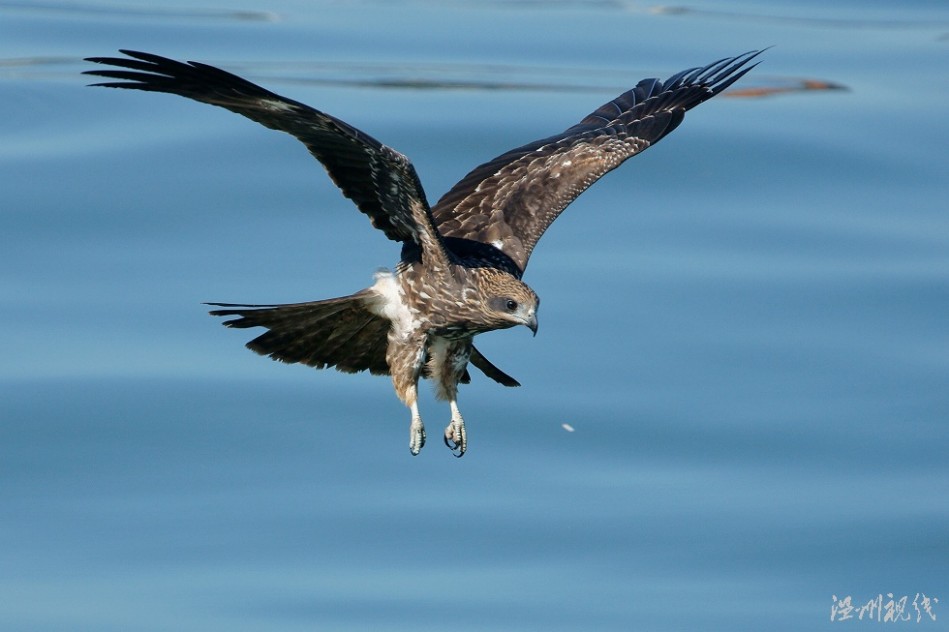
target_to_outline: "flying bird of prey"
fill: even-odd
[[[487,360],[472,343],[477,334],[524,324],[536,334],[539,297],[521,279],[534,247],[547,228],[574,199],[607,172],[659,141],[679,125],[686,111],[719,94],[753,68],[758,50],[679,72],[665,81],[647,78],[560,133],[515,148],[473,169],[431,207],[414,168],[407,157],[337,118],[267,90],[233,74],[202,63],[177,61],[149,53],[121,50],[128,58],[94,57],[87,61],[118,67],[86,72],[112,80],[93,85],[170,93],[229,109],[269,128],[292,134],[321,162],[337,186],[388,238],[401,243],[401,258],[394,270],[376,273],[374,285],[346,297],[284,305],[247,305],[212,303],[214,316],[236,317],[223,323],[234,328],[262,327],[268,330],[247,344],[250,349],[277,360],[343,371],[391,375],[397,395],[411,410],[409,451],[416,456],[427,439],[416,401],[419,378],[432,379],[438,399],[448,400],[452,417],[443,440],[458,457],[468,448],[465,424],[457,404],[458,384],[469,382],[469,363],[503,386],[518,386],[518,382]]]

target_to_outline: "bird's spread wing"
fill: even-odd
[[[214,303],[210,304],[224,309],[212,310],[211,315],[238,317],[223,323],[229,327],[240,328],[263,327],[268,330],[247,344],[253,351],[287,363],[299,363],[318,368],[335,367],[342,372],[356,372],[367,370],[374,374],[389,374],[389,369],[385,357],[390,322],[374,313],[369,306],[373,298],[366,290],[350,296],[304,303],[279,305],[243,305]]]
[[[225,326],[236,328],[264,327],[268,330],[245,345],[258,353],[286,363],[299,363],[318,368],[334,367],[341,371],[352,373],[368,370],[373,374],[388,375],[390,371],[386,358],[387,336],[391,323],[374,312],[371,305],[375,299],[369,291],[365,290],[354,295],[312,302],[278,305],[257,305],[210,303],[214,307],[223,308],[210,311],[213,316],[237,317],[224,322]],[[518,382],[487,360],[476,348],[472,347],[471,362],[487,376],[505,386],[519,386]],[[470,376],[466,368],[462,383],[470,383]]]
[[[421,184],[413,166],[405,156],[339,119],[297,102],[268,91],[242,78],[209,65],[196,62],[184,63],[148,53],[122,50],[130,58],[92,57],[88,61],[122,68],[90,71],[84,73],[116,80],[93,85],[171,93],[228,109],[272,129],[288,133],[299,139],[324,166],[335,183],[371,220],[373,225],[394,241],[413,242],[425,249],[442,247],[433,228],[431,213]]]
[[[572,201],[603,175],[634,155],[654,144],[678,126],[686,111],[720,93],[752,68],[749,62],[760,53],[754,51],[735,57],[721,60],[704,67],[685,70],[665,80],[648,79],[604,105],[564,132],[517,148],[475,168],[438,201],[432,211],[438,231],[450,242],[460,240],[490,245],[507,255],[523,273],[534,246],[547,228]]]

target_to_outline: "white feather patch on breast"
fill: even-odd
[[[420,325],[417,311],[409,307],[406,302],[404,291],[397,275],[388,270],[381,270],[375,274],[375,282],[371,289],[379,300],[369,304],[372,312],[393,322],[395,333],[403,337],[417,330]]]

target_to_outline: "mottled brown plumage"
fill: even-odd
[[[422,376],[434,380],[437,396],[450,402],[451,420],[445,432],[445,442],[460,457],[467,448],[466,428],[456,403],[458,383],[467,383],[469,363],[506,387],[519,384],[488,361],[472,344],[475,334],[524,324],[536,333],[539,298],[521,279],[535,244],[565,207],[604,174],[660,140],[682,121],[685,111],[718,94],[750,70],[757,51],[678,73],[664,82],[651,78],[607,103],[564,132],[514,149],[475,168],[430,208],[414,167],[406,157],[337,118],[280,96],[232,74],[198,62],[183,63],[149,53],[122,51],[128,58],[92,58],[88,61],[120,68],[86,72],[113,80],[95,85],[172,93],[228,109],[266,126],[296,136],[324,166],[332,179],[385,236],[402,243],[402,259],[393,272],[378,272],[375,285],[347,297],[288,305],[240,305],[215,303],[214,316],[236,316],[223,324],[235,328],[264,327],[266,331],[246,345],[255,351],[285,362],[391,375],[397,395],[411,409],[410,450],[416,455],[426,440],[417,404],[417,383]]]

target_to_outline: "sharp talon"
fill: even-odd
[[[467,439],[464,421],[460,420],[453,420],[447,427],[445,431],[444,440],[445,445],[451,450],[456,458],[460,458],[465,454],[467,446]]]
[[[422,448],[424,447],[426,439],[425,429],[421,419],[415,418],[410,425],[410,451],[413,456],[417,456]]]

